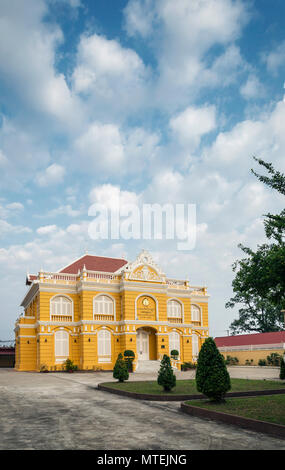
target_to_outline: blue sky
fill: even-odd
[[[233,0],[31,0],[3,0],[0,5],[0,167],[1,183],[0,206],[0,247],[1,296],[0,339],[12,339],[14,322],[20,311],[19,305],[26,291],[25,275],[42,269],[55,271],[86,251],[100,255],[135,258],[142,248],[148,249],[170,277],[189,277],[191,284],[207,284],[210,296],[210,334],[224,335],[238,311],[225,311],[225,303],[231,295],[232,262],[242,256],[237,246],[240,242],[253,247],[264,240],[262,214],[282,209],[282,199],[259,183],[250,172],[253,153],[271,162],[281,171],[285,170],[285,114],[284,87],[285,71],[284,2],[280,0],[237,1]],[[122,201],[142,203],[191,203],[197,205],[197,245],[190,252],[178,252],[176,241],[122,240],[94,241],[88,236],[88,209],[92,203],[104,201],[110,205],[113,196],[120,193]]]

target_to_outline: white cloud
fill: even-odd
[[[118,41],[114,40],[109,40],[103,36],[96,34],[89,36],[83,35],[78,46],[77,61],[73,74],[73,88],[76,93],[82,94],[87,97],[87,103],[89,107],[93,106],[92,113],[106,114],[106,110],[116,113],[120,116],[128,110],[134,109],[138,104],[142,102],[146,92],[146,83],[149,73],[142,60],[133,49],[122,47]]]
[[[100,122],[93,122],[82,135],[77,138],[74,143],[74,158],[77,158],[77,166],[80,166],[81,171],[96,171],[97,177],[100,178],[107,176],[118,177],[125,174],[131,174],[136,173],[146,167],[154,159],[159,148],[160,135],[153,133],[149,133],[142,128],[121,129],[115,124],[104,124]]]
[[[0,236],[2,237],[7,235],[8,234],[17,234],[30,233],[33,231],[29,228],[24,226],[12,225],[6,221],[0,219]]]
[[[270,112],[262,114],[254,120],[246,120],[238,123],[229,131],[219,133],[213,144],[209,148],[204,148],[203,153],[205,161],[209,168],[215,167],[224,171],[228,176],[243,177],[247,176],[253,163],[252,156],[254,155],[277,164],[281,170],[285,168],[284,158],[285,148],[285,137],[283,124],[285,117],[285,103],[280,101],[276,105]]]
[[[246,82],[241,86],[240,91],[241,94],[244,98],[248,100],[253,99],[259,99],[264,97],[265,93],[265,89],[264,87],[257,77],[253,74],[250,74]]]
[[[63,40],[63,34],[59,27],[48,23],[44,19],[48,11],[47,3],[43,0],[9,0],[9,2],[1,2],[0,9],[0,71],[3,82],[9,85],[9,91],[13,91],[18,100],[31,110],[45,113],[60,120],[64,126],[73,125],[79,122],[82,117],[79,101],[71,94],[63,74],[57,72],[55,67],[56,57],[56,49]]]
[[[110,124],[93,123],[89,127],[86,132],[77,139],[75,143],[75,148],[80,157],[80,165],[83,158],[85,159],[88,169],[90,168],[100,170],[107,171],[111,173],[118,171],[123,163],[124,157],[124,150],[120,132],[117,126]]]
[[[57,230],[57,226],[55,225],[46,225],[48,226],[43,226],[38,228],[37,231],[38,234],[41,235],[47,235],[53,233]]]
[[[24,185],[29,179],[33,179],[36,171],[48,164],[50,159],[50,155],[45,143],[36,133],[30,130],[25,130],[24,126],[14,122],[7,118],[3,117],[2,126],[0,129],[0,137],[2,150],[2,154],[5,158],[4,164],[1,167],[3,177],[1,182],[2,186],[13,187],[15,190]],[[0,155],[0,166],[1,164],[1,153]]]
[[[130,0],[124,10],[125,18],[125,27],[127,32],[129,36],[134,36],[138,34],[145,38],[151,33],[153,26],[155,12],[153,8],[153,4],[152,0],[145,0],[143,3],[139,0]]]
[[[92,204],[99,204],[104,205],[107,209],[112,210],[118,210],[120,206],[127,205],[138,205],[139,201],[139,197],[136,193],[128,191],[121,190],[119,186],[115,186],[110,184],[106,184],[95,187],[91,190],[89,198]]]
[[[215,106],[205,106],[201,107],[189,107],[175,117],[170,120],[170,127],[182,145],[190,147],[190,149],[194,149],[199,146],[201,138],[204,135],[215,129],[216,125],[216,111]]]
[[[249,19],[248,7],[244,2],[229,0],[178,0],[174,2],[170,0],[158,0],[154,1],[144,0],[130,0],[125,10],[126,31],[132,36],[136,34],[141,35],[149,40],[157,59],[157,81],[151,99],[157,101],[162,106],[174,108],[183,103],[186,97],[196,95],[202,87],[225,86],[236,80],[235,74],[240,73],[246,67],[246,63],[241,57],[239,49],[233,43],[240,37],[242,29]],[[221,53],[211,58],[211,49],[215,46],[221,46]]]
[[[12,202],[14,203],[10,203],[6,205],[7,209],[19,211],[20,209],[20,211],[24,209],[24,205],[22,203],[18,202]]]
[[[39,186],[43,187],[58,184],[62,182],[64,178],[65,172],[65,168],[62,166],[58,164],[55,163],[46,168],[46,170],[42,173],[38,174],[37,177],[36,181]]]
[[[266,64],[268,71],[272,73],[274,75],[276,75],[280,67],[284,66],[285,64],[285,40],[279,44],[275,49],[270,52],[266,53],[263,54],[263,60]]]
[[[68,205],[62,205],[54,209],[49,210],[44,216],[45,217],[56,217],[62,215],[64,215],[68,217],[78,217],[81,213],[81,211],[79,210],[73,209],[71,205],[67,204]]]

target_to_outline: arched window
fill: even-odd
[[[167,304],[167,314],[168,318],[177,318],[182,319],[182,307],[180,303],[176,300],[169,300]]]
[[[95,296],[93,303],[93,311],[94,315],[114,316],[114,303],[112,299],[109,296],[105,295],[100,295],[96,297]]]
[[[192,352],[193,360],[196,361],[198,357],[199,351],[199,343],[198,336],[195,334],[193,334],[192,337]]]
[[[199,322],[201,321],[201,313],[200,308],[196,305],[192,305],[191,308],[191,315],[192,321]]]
[[[111,362],[111,335],[110,331],[105,329],[101,329],[98,333],[98,362]]]
[[[56,331],[54,336],[55,352],[55,358],[57,362],[62,362],[66,360],[68,358],[69,354],[69,335],[67,331],[63,330],[59,330],[57,331]]]
[[[50,310],[51,320],[56,321],[72,321],[72,302],[68,297],[62,296],[57,296],[53,298],[52,297],[50,304]]]
[[[169,353],[170,355],[172,350],[177,350],[179,353],[179,357],[180,355],[180,335],[176,332],[171,332],[169,336]]]

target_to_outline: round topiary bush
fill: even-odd
[[[164,391],[168,392],[172,390],[171,389],[175,387],[176,383],[176,377],[173,372],[173,370],[171,366],[170,358],[166,355],[164,355],[162,360],[161,361],[160,369],[158,373],[158,377],[157,381],[158,385],[164,386],[163,387]]]
[[[134,351],[130,350],[125,350],[124,353],[125,361],[127,368],[128,372],[133,372],[133,363],[135,356],[135,355]]]
[[[224,400],[224,397],[227,391],[231,389],[230,377],[226,367],[225,360],[218,350],[214,340],[211,337],[206,339],[201,348],[198,358],[196,374],[196,379],[197,390],[213,400],[218,402]]]
[[[179,351],[177,350],[171,350],[171,354],[170,352],[171,357],[175,359],[179,357]]]
[[[113,377],[117,379],[118,379],[119,382],[123,382],[129,378],[129,375],[126,364],[121,353],[120,353],[116,361],[113,372]]]
[[[135,356],[135,355],[134,351],[130,350],[125,350],[124,352],[124,356],[126,357],[130,357],[134,358]]]

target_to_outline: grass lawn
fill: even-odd
[[[225,403],[218,404],[209,402],[208,400],[198,400],[188,401],[185,403],[198,407],[200,407],[211,410],[254,419],[277,424],[285,425],[285,395],[271,395],[269,396],[250,397],[242,398],[230,398],[226,399]]]
[[[121,390],[132,392],[140,393],[164,395],[167,392],[164,392],[162,387],[158,385],[156,381],[139,381],[135,382],[126,382],[122,383],[116,382],[103,383],[102,385]],[[232,387],[230,392],[244,391],[261,390],[276,389],[285,388],[285,384],[284,381],[282,382],[263,380],[235,379],[232,377],[231,382]],[[194,379],[190,380],[177,380],[175,388],[167,394],[174,395],[186,395],[199,394],[196,388],[195,381]]]

